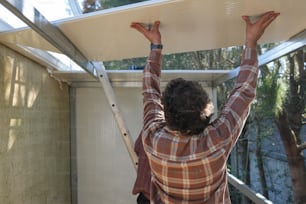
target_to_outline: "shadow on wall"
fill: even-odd
[[[13,148],[15,142],[18,135],[23,132],[22,128],[24,124],[24,109],[32,109],[34,105],[40,89],[41,89],[42,83],[40,83],[36,80],[31,80],[30,70],[26,71],[25,65],[15,60],[11,57],[2,57],[2,60],[0,62],[0,67],[5,70],[1,71],[0,79],[1,83],[0,90],[0,98],[1,108],[4,112],[2,113],[4,114],[2,118],[4,123],[2,127],[8,127],[6,132],[1,131],[3,135],[8,137],[0,139],[6,139],[6,145],[2,141],[2,146],[1,151],[8,152]],[[41,81],[44,81],[43,77]]]
[[[25,203],[40,204],[49,203],[63,204],[70,203],[70,147],[69,124],[69,100],[68,87],[65,85],[62,90],[57,82],[49,77],[47,72],[44,68],[32,61],[5,47],[0,44],[0,203],[18,203],[22,201]]]

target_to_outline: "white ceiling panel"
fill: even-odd
[[[79,49],[90,61],[104,61],[147,56],[150,44],[136,31],[130,28],[130,22],[141,22],[147,24],[153,23],[155,19],[161,21],[161,30],[164,47],[164,53],[174,53],[218,48],[244,44],[245,23],[241,18],[242,15],[258,16],[266,11],[272,10],[279,11],[281,14],[266,31],[266,32],[259,43],[276,42],[287,40],[292,36],[298,33],[306,28],[306,0],[294,0],[290,1],[286,0],[229,0],[225,1],[207,0],[161,0],[157,1],[149,1],[105,10],[55,22],[54,23]],[[24,29],[8,33],[0,33],[0,41],[7,43],[21,44],[27,46],[53,51],[58,50],[30,29]]]

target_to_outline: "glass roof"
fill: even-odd
[[[34,7],[50,22],[59,20],[70,17],[77,16],[87,13],[119,6],[140,2],[145,0],[105,0],[101,1],[97,0],[36,0],[20,0],[14,5],[17,5],[18,9],[22,11],[24,15],[30,16],[34,16],[32,7]],[[20,28],[27,27],[27,25],[10,11],[1,4],[0,5],[0,32],[4,32],[9,31]],[[51,55],[65,64],[70,68],[70,71],[85,71],[66,56],[58,53],[48,52]],[[38,50],[38,49],[22,46],[28,50]],[[63,71],[68,71],[66,70],[60,70]]]
[[[65,0],[61,1],[55,0],[21,0],[20,2],[19,0],[17,6],[21,9],[23,13],[28,14],[29,14],[33,13],[32,6],[34,6],[39,12],[43,14],[45,18],[49,21],[53,21],[65,18],[71,17],[77,14],[77,13],[72,11],[73,6],[70,4],[74,2],[75,1],[69,0]],[[2,5],[0,3],[0,31],[6,31],[22,27],[28,26],[24,23],[17,17],[9,11]]]
[[[17,28],[21,27],[25,27],[26,25],[26,24],[22,22],[19,18],[14,15],[4,7],[0,3],[0,32],[6,31]]]
[[[61,19],[74,16],[75,15],[72,10],[70,3],[74,1],[63,0],[59,1],[60,0],[36,0],[33,2],[33,6],[37,8],[49,21],[52,21]]]
[[[22,0],[18,2],[19,10],[21,8],[24,14],[30,14],[34,12],[30,9],[33,5],[49,22],[54,21],[74,16],[81,14],[79,6],[82,4],[82,0],[77,1],[75,0],[61,0],[63,1],[55,0],[34,0],[36,1],[28,0]],[[13,14],[2,5],[0,3],[0,32],[10,31],[10,30],[24,27],[28,27],[25,23]],[[65,64],[71,70],[60,70],[61,68],[58,69],[61,71],[85,71],[80,67],[66,56],[58,53],[48,52],[50,57],[53,57]],[[39,50],[34,48],[28,47],[24,47],[25,49],[30,50]]]

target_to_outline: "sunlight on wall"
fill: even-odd
[[[10,69],[10,74],[7,75],[11,77],[9,77],[5,80],[9,81],[10,86],[6,86],[5,93],[5,100],[7,104],[7,105],[15,107],[24,107],[31,108],[34,104],[39,93],[40,88],[41,84],[41,81],[36,82],[32,80],[29,80],[30,75],[24,67],[17,63],[16,62],[12,57],[9,61],[9,63],[15,68],[11,70]],[[43,79],[42,83],[45,80]]]
[[[24,106],[25,104],[24,105],[25,91],[25,86],[22,84],[16,84],[18,83],[14,84],[14,89],[12,100],[12,106]]]
[[[70,170],[70,154],[69,97],[69,87],[65,84],[62,85],[62,90],[59,89],[58,82],[51,78],[46,71],[46,67],[39,64],[0,44],[0,204],[15,204],[20,203],[43,204],[66,204],[71,203]]]
[[[29,92],[27,98],[27,107],[30,108],[34,105],[34,101],[35,102],[39,92],[39,89],[37,89],[34,87],[33,87],[29,90],[28,90]]]
[[[20,119],[11,119],[10,122],[9,138],[8,140],[7,151],[10,151],[12,148],[15,142],[17,137],[16,132],[16,128],[20,127],[22,122],[22,120]]]

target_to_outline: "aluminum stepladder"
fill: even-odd
[[[133,163],[135,170],[137,170],[138,162],[138,158],[134,150],[134,144],[130,134],[120,110],[112,87],[106,71],[104,66],[102,62],[94,62],[94,66],[97,72],[97,75],[100,82],[101,83],[108,102],[113,114],[121,134],[123,140],[128,151],[130,157]]]

